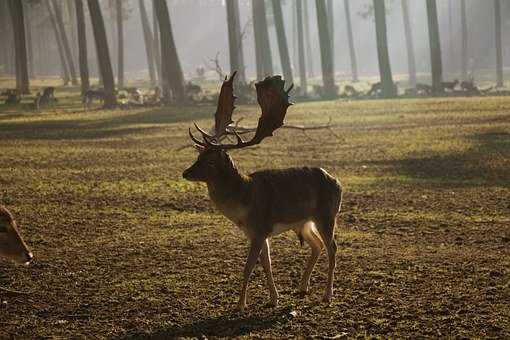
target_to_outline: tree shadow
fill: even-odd
[[[199,338],[203,336],[224,337],[235,337],[245,335],[251,332],[268,329],[273,327],[277,324],[286,323],[291,319],[290,313],[291,309],[289,307],[276,310],[266,315],[245,316],[229,315],[225,315],[214,317],[184,325],[176,325],[166,329],[157,331],[151,334],[132,334],[128,335],[123,339],[144,339],[149,340],[170,339],[182,337],[188,337]]]
[[[138,133],[150,132],[159,129],[154,125],[161,125],[160,129],[165,125],[176,123],[183,123],[213,117],[213,111],[211,107],[198,108],[186,107],[181,108],[175,107],[170,108],[160,108],[149,111],[135,111],[131,114],[118,115],[110,118],[105,118],[99,117],[95,120],[89,121],[78,119],[62,119],[42,121],[25,121],[3,122],[0,132],[0,140],[11,140],[15,139],[34,140],[67,140],[90,139],[99,139]],[[142,125],[148,125],[146,128]]]
[[[430,185],[438,185],[442,187],[470,187],[483,185],[488,186],[510,187],[510,172],[508,168],[510,157],[510,133],[502,131],[492,131],[483,133],[474,134],[468,137],[468,140],[475,141],[475,146],[466,151],[461,153],[439,154],[430,157],[418,158],[409,158],[402,160],[392,161],[372,162],[372,164],[392,167],[397,174],[425,181]]]

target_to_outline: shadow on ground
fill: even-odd
[[[290,308],[285,308],[270,313],[266,315],[259,315],[246,317],[231,315],[226,315],[214,317],[193,323],[180,326],[176,326],[166,329],[157,331],[152,334],[133,334],[129,335],[124,339],[140,339],[153,340],[168,339],[182,337],[188,337],[197,338],[213,336],[214,337],[235,337],[249,334],[254,331],[258,331],[272,328],[279,324],[280,325],[289,321],[291,317],[290,312]]]

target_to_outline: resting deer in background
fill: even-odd
[[[7,258],[19,263],[29,264],[33,258],[33,255],[23,240],[19,233],[17,225],[10,212],[0,204],[0,258]]]
[[[287,109],[291,105],[288,100],[291,88],[284,90],[284,82],[280,76],[269,77],[256,84],[257,99],[262,111],[254,137],[248,141],[244,141],[231,127],[234,107],[233,84],[234,73],[230,79],[224,81],[220,92],[215,119],[214,135],[207,134],[195,124],[196,129],[202,134],[202,140],[195,138],[190,129],[189,134],[199,152],[198,160],[182,174],[186,180],[206,182],[211,200],[222,214],[236,224],[244,233],[250,241],[249,253],[245,266],[238,308],[242,313],[246,307],[248,280],[259,257],[266,275],[272,305],[277,306],[278,295],[272,276],[269,242],[270,237],[289,230],[295,231],[301,242],[305,241],[311,247],[312,253],[302,278],[299,290],[304,294],[308,292],[310,276],[324,245],[327,251],[329,263],[328,277],[324,298],[328,302],[332,299],[334,272],[336,265],[335,255],[337,248],[334,238],[336,219],[341,204],[342,192],[339,182],[322,168],[292,168],[280,170],[265,170],[246,175],[239,172],[235,164],[226,151],[243,148],[259,144],[265,138],[273,135],[275,130],[282,126]],[[221,140],[228,134],[234,134],[238,142],[234,144],[222,144]]]

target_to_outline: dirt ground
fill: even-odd
[[[277,308],[268,307],[269,296],[261,266],[257,266],[249,288],[249,310],[244,316],[234,312],[248,243],[240,231],[211,207],[204,185],[184,181],[180,174],[197,157],[189,145],[187,130],[194,120],[206,128],[212,124],[213,107],[179,107],[148,110],[82,112],[73,99],[61,100],[59,106],[37,114],[0,106],[0,200],[15,214],[28,244],[33,248],[36,259],[28,268],[0,262],[0,287],[18,292],[0,291],[0,338],[91,338],[256,337],[264,338],[299,337],[337,338],[342,337],[477,337],[510,338],[510,98],[490,98],[298,103],[289,109],[287,122],[297,124],[319,124],[333,118],[334,131],[312,131],[307,134],[283,129],[257,147],[230,153],[244,171],[305,165],[323,167],[341,179],[345,193],[336,236],[338,247],[334,300],[328,306],[320,301],[326,280],[327,257],[322,255],[312,277],[310,295],[300,299],[296,289],[310,251],[291,232],[272,239],[273,270],[281,301]],[[236,117],[245,117],[243,124],[256,124],[258,107],[240,107]]]

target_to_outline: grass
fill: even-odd
[[[177,149],[188,144],[187,129],[195,120],[203,127],[212,125],[213,107],[176,107],[143,110],[81,111],[75,93],[58,89],[59,105],[39,113],[0,106],[0,199],[16,216],[28,244],[32,247],[37,260],[29,267],[16,267],[6,263],[0,264],[0,286],[28,292],[20,295],[0,291],[0,338],[63,337],[135,338],[206,337],[405,337],[510,337],[510,116],[510,99],[505,97],[298,103],[290,108],[287,122],[299,124],[325,123],[332,116],[338,138],[323,131],[310,131],[309,138],[295,131],[282,130],[258,147],[231,153],[243,171],[305,165],[324,167],[340,179],[346,191],[336,237],[339,247],[334,301],[328,306],[320,302],[326,278],[327,259],[322,255],[312,278],[312,294],[302,299],[294,295],[309,253],[290,232],[272,240],[273,271],[281,297],[278,309],[267,307],[269,299],[262,270],[257,266],[249,290],[249,312],[243,316],[234,313],[247,244],[242,234],[211,206],[204,185],[184,181],[180,174],[197,157],[191,148]],[[245,117],[244,124],[255,124],[258,108],[241,106],[236,115]]]

